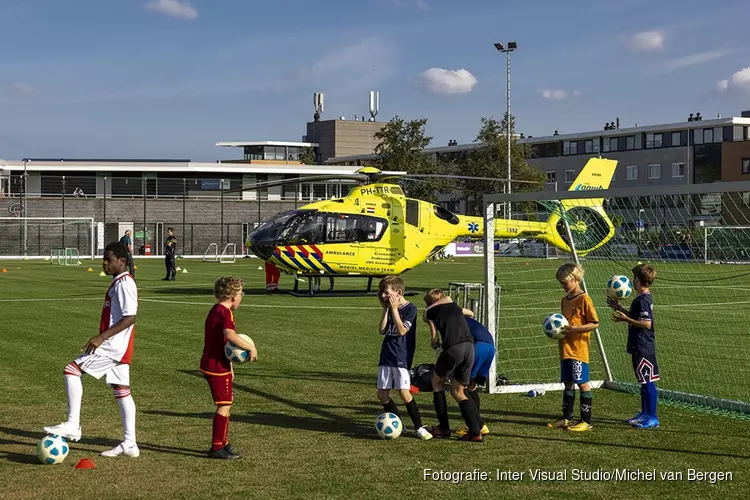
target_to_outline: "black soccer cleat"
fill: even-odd
[[[216,450],[209,450],[208,455],[209,458],[218,459],[223,459],[228,460],[237,459],[241,458],[241,455],[227,451],[226,447]]]

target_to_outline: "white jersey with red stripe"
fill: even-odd
[[[135,316],[137,312],[138,302],[137,286],[132,276],[125,272],[114,277],[112,282],[106,294],[100,322],[100,333],[102,333],[121,320],[124,316]],[[100,355],[105,356],[121,363],[131,363],[134,343],[135,325],[131,325],[124,330],[104,341],[95,352]]]

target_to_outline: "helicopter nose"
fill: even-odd
[[[263,234],[252,233],[249,237],[249,250],[259,257],[265,260],[269,259],[273,254],[275,247],[275,241],[263,236]]]

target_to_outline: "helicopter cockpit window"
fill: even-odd
[[[345,214],[330,214],[329,212],[326,225],[326,243],[376,242],[382,238],[388,225],[386,220],[375,217]]]
[[[289,244],[318,244],[324,242],[325,233],[324,229],[325,219],[325,214],[315,213],[301,217],[299,221],[295,221],[294,226],[288,236]]]

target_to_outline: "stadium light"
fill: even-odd
[[[506,44],[500,43],[494,43],[495,50],[506,53],[506,75],[507,81],[506,104],[506,121],[507,155],[507,182],[506,193],[511,194],[511,138],[510,119],[511,99],[510,95],[511,83],[510,53],[518,48],[516,41],[510,41]],[[506,219],[512,218],[510,201],[506,205]]]

